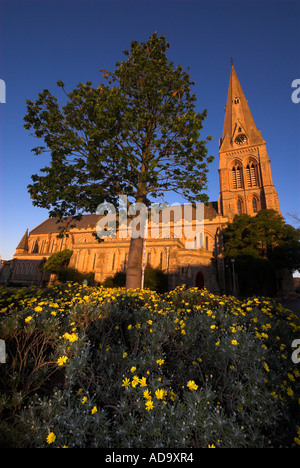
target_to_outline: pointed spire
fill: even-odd
[[[22,253],[20,252],[21,250],[23,254],[24,253],[28,253],[28,228],[22,238],[17,247],[16,252],[19,251],[19,252],[17,253]]]
[[[257,129],[247,101],[239,81],[232,60],[231,65],[231,72],[226,106],[225,109],[225,115],[222,138],[220,144],[220,149],[227,150],[239,147],[243,144],[252,145],[263,143],[264,141],[259,130]],[[242,135],[240,145],[236,139],[239,134]]]

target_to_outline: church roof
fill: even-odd
[[[83,215],[80,221],[75,221],[70,217],[66,218],[61,222],[57,223],[57,220],[54,218],[49,218],[43,222],[38,226],[31,231],[29,235],[35,235],[53,233],[59,233],[60,231],[59,227],[65,226],[69,223],[72,225],[76,225],[76,229],[92,229],[96,227],[97,222],[102,216],[95,214],[86,214],[88,215]],[[218,215],[218,202],[210,202],[204,205],[204,218],[212,220]],[[19,245],[21,244],[25,235],[24,235]],[[18,248],[24,248],[19,246],[18,246]],[[27,247],[28,249],[28,242]]]
[[[86,214],[88,215],[83,215],[81,221],[75,221],[70,217],[66,218],[61,222],[57,223],[57,219],[53,218],[49,218],[42,223],[31,231],[30,234],[31,235],[50,233],[59,233],[60,231],[59,227],[65,226],[69,223],[72,225],[76,224],[76,229],[84,229],[91,228],[95,227],[98,220],[99,220],[100,216],[95,214]]]

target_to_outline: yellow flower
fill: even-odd
[[[164,389],[157,389],[155,393],[156,398],[159,400],[161,400],[165,398],[167,394],[167,391]]]
[[[139,382],[140,382],[140,386],[142,387],[146,387],[147,385],[146,378],[144,377],[142,377]]]
[[[264,363],[264,367],[266,371],[266,372],[270,372],[270,371],[269,367],[267,363]]]
[[[208,448],[216,448],[214,444],[210,444],[212,445],[208,445]]]
[[[160,359],[155,362],[160,366],[162,366],[164,364],[164,360]]]
[[[151,394],[151,393],[148,389],[143,393],[143,397],[147,400],[151,400],[152,399]]]
[[[138,376],[134,376],[132,382],[132,387],[134,388],[139,384],[139,380]]]
[[[87,402],[87,398],[85,395],[82,399],[82,404],[85,404],[86,400]]]
[[[232,340],[231,344],[232,342],[232,345],[236,345],[234,346],[238,345],[238,344],[237,340]]]
[[[32,320],[32,316],[28,316],[25,320],[26,323],[27,321],[27,323],[31,321]]]
[[[91,411],[91,413],[92,415],[96,413],[98,412],[96,411],[98,411],[96,406],[94,406]]]
[[[42,307],[38,306],[33,309],[37,312],[40,312],[44,309]]]
[[[127,378],[126,377],[124,381],[123,379],[123,384],[121,385],[127,389],[129,388],[130,384],[130,380]]]
[[[47,437],[47,439],[46,439],[48,444],[52,444],[56,439],[56,435],[52,432],[50,432]]]
[[[57,363],[59,366],[63,366],[66,362],[68,359],[68,357],[64,355],[64,356],[58,358]]]
[[[136,371],[136,367],[132,367],[131,370],[132,374],[133,373]]]
[[[146,410],[148,411],[153,410],[154,406],[153,401],[149,399],[148,399],[145,404]]]
[[[65,333],[63,336],[63,338],[69,340],[70,342],[74,342],[78,340],[78,335],[76,333],[68,334],[70,333]]]
[[[123,355],[123,358],[125,358],[129,355],[128,354],[126,351]]]
[[[191,391],[196,390],[198,389],[198,385],[195,385],[197,384],[193,381],[189,381],[187,385],[187,386]]]

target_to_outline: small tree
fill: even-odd
[[[259,287],[266,291],[273,292],[276,281],[275,270],[286,268],[292,272],[300,268],[300,231],[285,223],[283,217],[275,211],[270,209],[266,209],[259,212],[256,216],[252,217],[246,214],[236,215],[233,221],[223,230],[224,246],[224,254],[227,259],[235,258],[240,283],[246,291],[246,284],[253,291]]]
[[[179,64],[176,68],[166,55],[169,46],[164,36],[158,37],[155,32],[147,42],[132,42],[130,50],[124,52],[126,60],[116,64],[116,70],[110,73],[102,69],[104,83],[93,89],[91,82],[80,83],[76,89],[66,94],[67,103],[60,109],[57,99],[46,89],[40,94],[36,102],[28,101],[25,128],[33,130],[33,134],[44,141],[47,146],[38,146],[32,150],[38,155],[46,151],[51,152],[51,163],[41,170],[42,175],[33,175],[29,190],[34,205],[49,209],[50,216],[60,219],[69,215],[77,220],[83,212],[95,212],[98,205],[104,202],[116,203],[118,195],[126,195],[132,201],[149,205],[151,201],[169,191],[174,191],[190,202],[206,201],[207,166],[214,158],[207,155],[206,143],[211,137],[201,140],[200,134],[206,114],[205,109],[201,114],[195,111],[196,96],[192,92],[193,83],[188,75]],[[141,284],[143,237],[131,238],[128,258],[126,288],[139,288]],[[58,81],[58,86],[64,88],[63,81]]]
[[[68,266],[70,260],[73,253],[73,251],[68,249],[63,250],[55,253],[50,256],[47,260],[43,266],[43,271],[54,274],[58,274]]]

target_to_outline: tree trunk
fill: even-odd
[[[139,230],[140,236],[133,235],[131,238],[128,259],[126,274],[126,289],[141,289],[142,275],[143,251],[145,231],[145,224],[144,224],[146,220],[142,218],[139,224]],[[137,190],[136,203],[135,207],[137,212],[138,210],[141,215],[141,207],[139,207],[139,203],[144,203],[147,192],[145,183],[142,182],[143,175],[147,170],[144,162],[146,158],[145,154],[149,154],[149,145],[145,145],[145,148],[143,156],[143,161],[140,173],[140,179]]]
[[[141,288],[142,269],[143,251],[144,240],[141,236],[137,238],[131,238],[130,246],[129,251],[127,268],[126,273],[126,289],[137,289]]]

